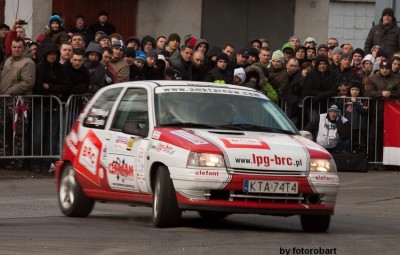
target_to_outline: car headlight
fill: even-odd
[[[313,172],[323,172],[327,173],[332,172],[336,172],[336,165],[333,159],[311,159],[310,166],[310,171]]]
[[[221,155],[208,153],[204,153],[190,152],[187,163],[187,166],[196,167],[225,167],[224,159]]]

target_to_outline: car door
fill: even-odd
[[[109,133],[106,129],[106,126],[118,97],[123,88],[120,87],[116,88],[111,88],[102,92],[102,94],[95,99],[95,101],[88,106],[89,108],[85,114],[77,135],[77,140],[81,141],[77,147],[78,155],[75,159],[74,162],[75,169],[84,177],[81,181],[87,183],[87,187],[94,189],[104,189],[103,176],[104,178],[104,160],[106,148],[108,147],[108,139]]]
[[[135,123],[139,129],[148,130],[149,125],[148,94],[146,88],[138,88],[136,87],[127,89],[119,102],[112,120],[109,132],[110,132],[106,160],[108,185],[112,190],[133,192],[146,191],[144,176],[144,154],[149,140],[141,136],[124,133],[123,129],[126,123]]]

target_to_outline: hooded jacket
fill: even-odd
[[[100,44],[98,43],[93,42],[88,45],[88,46],[85,52],[85,55],[87,59],[85,63],[85,67],[89,70],[90,81],[89,92],[95,92],[106,85],[105,80],[106,70],[105,68],[100,62],[102,58],[102,48]],[[96,61],[92,61],[88,60],[88,56],[90,52],[94,52],[98,54],[100,60]]]
[[[142,50],[143,50],[145,45],[147,42],[151,42],[153,46],[153,48],[155,47],[156,43],[155,44],[155,39],[152,37],[148,35],[147,35],[143,37],[140,44]]]
[[[246,66],[245,71],[247,77],[249,73],[253,72],[257,73],[258,77],[259,77],[258,82],[259,84],[253,87],[251,83],[246,82],[243,86],[250,87],[251,87],[258,90],[263,93],[270,99],[275,102],[277,102],[278,98],[278,94],[277,93],[272,86],[268,81],[264,74],[264,73],[260,67],[256,65],[251,65],[247,67]]]
[[[65,69],[63,65],[59,63],[60,53],[57,45],[53,43],[42,45],[41,49],[41,58],[39,62],[36,67],[36,81],[33,90],[34,94],[45,95],[53,95],[61,97],[62,94],[66,91],[65,76]],[[49,63],[47,60],[47,55],[52,52],[55,52],[57,55],[57,60],[53,63]],[[44,88],[42,84],[48,84],[48,89]]]
[[[391,23],[387,25],[383,25],[382,16],[378,25],[373,26],[369,32],[365,42],[364,50],[366,54],[371,53],[371,48],[375,45],[380,45],[383,50],[388,54],[389,58],[395,53],[400,50],[400,28],[398,27],[396,18],[394,16]]]
[[[194,50],[196,51],[199,45],[202,43],[206,45],[206,50],[205,55],[206,55],[209,49],[209,45],[207,41],[204,39],[198,39],[196,42],[195,47],[194,45]]]

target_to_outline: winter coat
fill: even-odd
[[[48,43],[54,43],[58,45],[61,45],[61,43],[70,41],[69,40],[69,38],[64,28],[60,27],[60,29],[56,31],[52,30],[48,33],[45,35],[45,39],[44,40],[40,42],[40,46],[41,46]]]
[[[398,98],[400,94],[400,77],[394,74],[390,73],[387,77],[383,77],[379,72],[375,74],[371,76],[370,75],[368,82],[365,87],[365,96],[373,98],[383,98],[382,93],[382,91],[390,91],[391,95],[390,94],[390,98]]]
[[[328,113],[319,114],[315,121],[309,123],[304,129],[313,133],[317,132],[316,142],[320,145],[325,148],[333,148],[337,146],[338,141],[344,139],[348,139],[351,137],[351,133],[350,122],[344,117],[339,115],[336,120],[332,121],[328,120]]]
[[[278,92],[279,96],[282,96],[285,89],[285,87],[287,84],[288,79],[288,75],[286,70],[284,67],[277,69],[273,69],[275,68],[271,67],[268,69],[269,77],[269,81],[275,90]]]
[[[33,94],[46,95],[54,95],[60,97],[67,89],[65,82],[66,76],[65,72],[65,68],[59,61],[60,52],[57,45],[53,43],[50,43],[42,46],[41,51],[42,58],[39,62],[36,67],[36,81],[33,90]],[[45,57],[51,52],[57,52],[57,60],[53,63],[49,63]],[[45,89],[43,86],[44,83],[48,84],[49,88]]]
[[[353,103],[350,99],[346,99],[345,104],[345,106],[344,117],[350,120],[351,120],[351,125],[352,129],[366,129],[368,124],[368,102],[363,102],[359,99]]]
[[[85,45],[89,45],[92,40],[94,37],[94,35],[92,31],[89,27],[86,26],[82,28],[81,29],[75,26],[69,30],[69,33],[75,34],[78,33],[84,36],[85,40]]]
[[[31,58],[23,57],[9,57],[5,62],[3,69],[1,81],[0,86],[0,95],[13,95],[11,96],[20,95],[28,95],[32,94],[32,90],[34,86],[36,78],[36,65]]]
[[[67,101],[68,97],[73,94],[83,94],[88,93],[89,86],[90,82],[90,78],[88,69],[84,66],[78,69],[73,68],[72,64],[69,62],[67,62],[63,65],[66,69],[66,78],[65,82],[67,87],[66,92],[63,98],[63,102]]]
[[[93,93],[105,86],[105,76],[106,72],[105,68],[100,62],[102,58],[102,49],[101,45],[95,42],[91,42],[88,46],[85,52],[85,55],[88,59],[89,53],[93,52],[97,53],[99,57],[99,61],[93,61],[87,60],[85,63],[85,67],[89,70],[90,80],[89,92]]]
[[[171,57],[171,61],[172,67],[180,72],[181,79],[184,80],[192,80],[192,65],[191,61],[187,62],[182,58],[180,52],[175,52]]]
[[[284,88],[283,93],[282,95],[288,107],[298,106],[297,105],[298,103],[302,93],[302,88],[305,77],[303,77],[301,73],[297,72],[292,76],[288,76],[288,83]]]
[[[216,83],[225,84],[227,83],[227,71],[225,70],[220,69],[218,66],[215,67],[205,75],[204,81],[208,82],[212,82]]]
[[[395,53],[400,50],[400,28],[398,27],[396,18],[393,17],[392,23],[388,25],[383,25],[382,18],[378,25],[373,26],[369,32],[365,42],[364,50],[366,54],[371,53],[371,49],[374,45],[378,45],[388,54],[389,58]]]
[[[94,35],[95,35],[97,31],[103,31],[105,34],[110,35],[116,32],[115,26],[107,22],[105,24],[101,24],[97,22],[98,23],[93,24],[90,26],[90,30],[91,30],[93,34],[93,38],[91,39],[94,39]]]
[[[348,84],[353,80],[360,80],[360,76],[359,76],[354,72],[353,71],[351,67],[349,68],[344,69],[343,72],[339,67],[336,71],[336,85],[338,86],[344,83],[347,84]]]
[[[321,73],[318,69],[315,69],[308,74],[305,78],[303,84],[302,95],[300,101],[301,103],[304,97],[310,96],[314,96],[313,101],[321,103],[321,109],[327,109],[327,104],[326,100],[331,97],[338,95],[338,90],[336,80],[336,74],[328,68],[325,72]],[[318,58],[318,56],[315,65],[317,67],[324,57]],[[314,108],[318,106],[318,104],[313,104]]]
[[[278,98],[278,95],[276,91],[270,83],[269,83],[262,70],[258,65],[252,65],[245,68],[246,77],[250,72],[255,72],[257,73],[259,78],[259,83],[257,87],[257,85],[250,82],[245,82],[247,83],[243,84],[244,86],[253,88],[258,90],[264,94],[271,100],[275,102],[277,102]]]
[[[129,79],[130,71],[129,66],[124,59],[112,59],[110,65],[114,68],[118,75],[118,78],[119,82],[124,82],[129,81]]]

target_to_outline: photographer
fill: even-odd
[[[350,122],[346,118],[342,116],[340,110],[336,104],[332,104],[329,108],[327,113],[320,114],[317,119],[309,124],[305,129],[313,133],[317,132],[316,142],[330,152],[333,153],[350,152],[350,141],[351,131]]]
[[[14,23],[13,27],[11,29],[8,33],[5,40],[5,55],[7,58],[11,56],[11,46],[12,40],[16,37],[20,37],[24,39],[26,38],[25,30],[23,26],[27,24],[27,21],[23,20],[17,19]],[[30,52],[28,47],[25,47],[23,54],[24,57],[28,56]]]

